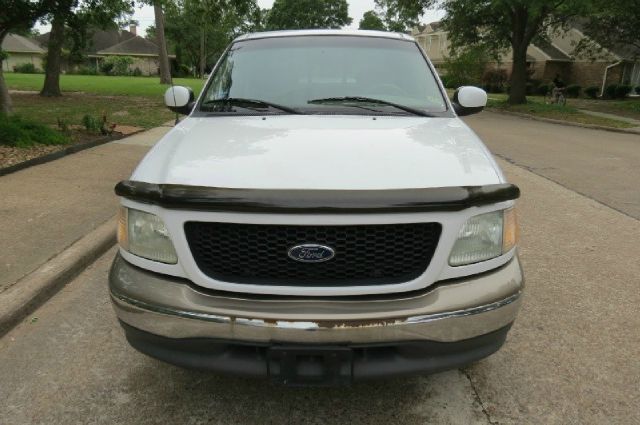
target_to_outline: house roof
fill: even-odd
[[[442,26],[442,22],[438,21],[436,21],[429,23],[428,26],[431,27],[432,32],[437,32],[441,30],[442,30],[443,24]]]
[[[622,60],[634,60],[640,57],[640,50],[636,47],[628,45],[621,45],[610,46],[605,49],[614,55],[619,59]],[[600,43],[593,35],[589,33],[587,26],[587,19],[583,18],[577,18],[571,21],[571,26],[579,31],[600,45]]]
[[[44,54],[46,51],[38,44],[36,40],[33,40],[26,37],[15,34],[8,34],[3,41],[1,46],[2,50],[7,52],[14,53],[33,53]]]
[[[98,55],[116,55],[139,56],[158,56],[158,46],[151,41],[135,35],[133,38],[128,39],[110,47],[104,49],[97,52]]]
[[[551,43],[540,42],[533,45],[541,51],[553,61],[565,61],[569,62],[572,60],[570,56]]]
[[[134,34],[126,30],[121,30],[114,29],[110,30],[94,30],[91,34],[86,47],[85,53],[90,55],[118,44],[126,40],[136,37]],[[46,33],[36,38],[43,46],[47,46],[50,33]]]

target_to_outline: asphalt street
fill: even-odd
[[[507,161],[536,173],[635,218],[640,220],[640,135],[620,133],[553,124],[489,112],[466,117],[465,120],[478,134],[495,155]]]
[[[538,152],[519,151],[509,159],[523,166],[499,160],[510,181],[520,186],[523,196],[518,205],[522,232],[520,253],[527,279],[526,300],[504,348],[493,356],[466,368],[429,376],[361,384],[348,388],[324,389],[297,389],[276,387],[261,381],[238,379],[176,368],[141,355],[127,345],[109,304],[106,283],[107,271],[115,250],[106,254],[29,318],[0,340],[0,424],[122,423],[127,424],[183,423],[187,424],[324,423],[543,424],[640,424],[640,361],[640,317],[637,313],[640,302],[640,229],[638,219],[615,203],[617,198],[600,196],[600,187],[581,186],[569,177],[583,172],[576,162],[569,162],[562,175],[546,176]],[[510,144],[530,145],[533,151],[541,147],[528,140],[530,132],[545,132],[549,145],[570,143],[552,136],[566,127],[483,113],[469,121],[500,156],[507,156]],[[638,169],[615,170],[592,184],[612,184],[616,173],[630,175]],[[620,181],[619,194],[638,185],[628,177]],[[602,138],[601,132],[590,130],[581,137]],[[630,135],[621,144],[638,143],[637,136]],[[557,153],[548,157],[549,164],[559,161]],[[601,147],[620,149],[615,141]]]

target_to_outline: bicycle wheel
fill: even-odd
[[[566,102],[567,102],[566,98],[562,93],[558,98],[558,104],[562,106],[566,106]]]
[[[553,97],[550,93],[546,93],[544,97],[544,103],[548,105],[553,103]]]

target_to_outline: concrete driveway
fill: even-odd
[[[580,194],[535,173],[501,160],[508,178],[523,190],[519,213],[522,229],[521,253],[528,284],[524,306],[503,349],[489,358],[467,368],[430,376],[371,383],[336,389],[292,389],[271,386],[263,382],[230,378],[176,368],[145,357],[127,346],[110,307],[106,287],[106,274],[113,251],[104,256],[26,321],[0,340],[0,424],[27,423],[181,423],[194,424],[313,423],[556,424],[640,424],[640,361],[640,317],[637,310],[640,303],[640,227],[637,219]],[[481,115],[476,119],[490,127],[502,122],[499,116]],[[525,143],[520,135],[504,131],[505,143]],[[555,125],[519,120],[524,133],[530,124],[554,127],[546,130],[555,134]],[[476,128],[481,133],[491,128]]]

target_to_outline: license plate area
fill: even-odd
[[[351,349],[347,347],[316,347],[275,346],[268,348],[267,355],[269,377],[272,382],[280,385],[297,386],[326,386],[347,385],[351,383],[353,366],[353,354]]]

